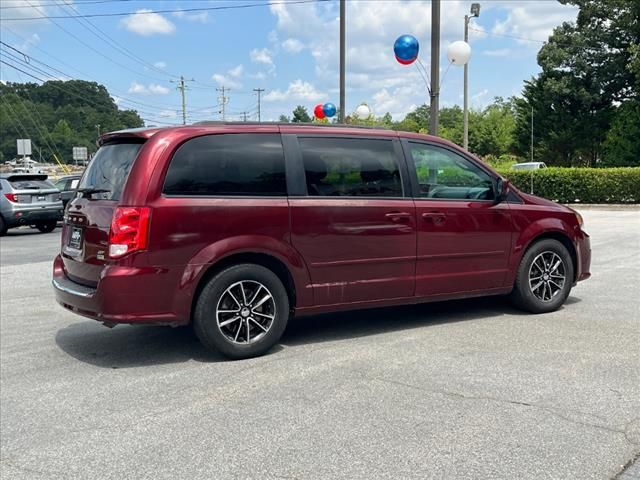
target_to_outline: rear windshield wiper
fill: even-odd
[[[89,195],[97,193],[110,193],[111,191],[112,190],[92,187],[91,186],[89,187],[77,188],[77,191],[84,195]]]

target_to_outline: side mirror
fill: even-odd
[[[495,184],[495,204],[500,203],[506,200],[509,192],[510,182],[502,177],[498,177]]]

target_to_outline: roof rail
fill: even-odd
[[[303,123],[289,122],[248,122],[238,121],[234,122],[224,121],[201,121],[191,124],[194,126],[224,126],[229,125],[233,126],[246,125],[259,125],[282,126],[302,126],[324,127],[343,128],[356,128],[367,129],[390,130],[388,128],[380,126],[369,126],[346,124],[333,124],[315,123],[307,122]]]

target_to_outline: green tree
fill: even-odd
[[[607,135],[604,145],[604,153],[602,164],[604,166],[640,166],[640,101],[626,101],[616,111],[611,127]]]
[[[640,14],[640,2],[629,0],[561,0],[562,3],[577,5],[579,10],[576,22],[566,22],[557,27],[538,55],[538,64],[543,68],[539,76],[525,83],[523,98],[516,103],[517,117],[515,130],[517,151],[524,155],[530,148],[531,112],[533,107],[535,153],[537,158],[551,164],[566,165],[595,165],[602,156],[602,146],[614,114],[616,104],[637,98],[638,90],[634,73],[633,45],[640,43],[640,30],[637,25]]]
[[[0,84],[0,152],[5,159],[12,159],[17,155],[15,138],[31,138],[35,157],[39,159],[41,152],[43,161],[52,162],[54,153],[63,161],[72,162],[72,146],[86,146],[91,153],[96,150],[95,142],[97,134],[95,125],[101,125],[101,131],[110,131],[144,126],[144,122],[134,110],[120,110],[104,86],[96,83],[77,80],[70,81],[50,81],[39,85],[35,83],[14,83]]]
[[[311,118],[308,113],[306,108],[302,105],[298,105],[292,112],[292,123],[311,123]]]
[[[280,123],[289,123],[291,122],[290,118],[285,115],[280,115],[279,120]]]

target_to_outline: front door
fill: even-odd
[[[399,157],[402,153],[398,140],[390,138],[329,137],[325,136],[309,137],[300,136],[297,141],[304,170],[307,196],[290,197],[292,243],[305,259],[312,280],[316,305],[331,305],[409,297],[413,296],[415,283],[416,233],[415,207],[412,199],[404,194],[409,190],[406,175],[400,167]]]
[[[416,296],[450,295],[485,291],[504,286],[507,272],[512,232],[512,221],[508,203],[494,203],[494,177],[479,165],[452,149],[420,142],[406,141],[404,145],[413,182],[418,228],[416,279]]]

